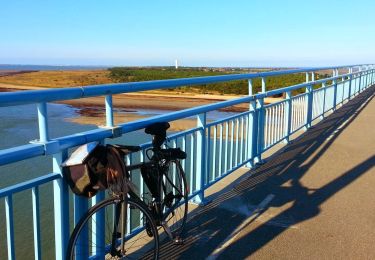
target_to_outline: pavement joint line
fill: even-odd
[[[232,243],[241,232],[241,231],[258,217],[272,200],[275,196],[274,194],[270,194],[266,196],[266,197],[252,212],[249,217],[242,222],[221,244],[213,251],[211,255],[206,258],[206,260],[213,260],[218,258],[219,256],[224,250],[226,248]]]

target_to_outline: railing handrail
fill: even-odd
[[[186,118],[211,111],[252,101],[294,90],[354,75],[368,71],[374,68],[367,70],[344,74],[323,79],[312,81],[274,90],[267,91],[263,93],[233,99],[212,104],[185,109],[144,119],[137,120],[117,125],[115,128],[123,134],[142,129],[155,122],[164,121],[173,121]],[[0,93],[0,106],[10,106],[18,104],[31,93],[30,100],[37,99],[38,102],[45,102],[44,94],[48,100],[62,100],[69,99],[66,95],[73,93],[78,89],[90,92],[80,98],[92,96],[101,95],[102,91],[113,85],[101,85],[96,86],[77,88],[69,88],[45,90],[33,91],[27,91],[4,93]],[[120,86],[124,85],[128,86],[133,85],[144,87],[149,84],[156,88],[161,83],[169,82],[170,87],[178,82],[178,86],[184,82],[194,82],[194,80],[202,82],[214,82],[232,80],[240,76],[244,79],[271,76],[314,71],[341,68],[347,68],[348,66],[341,66],[337,67],[333,67],[315,68],[257,73],[251,74],[241,74],[183,79],[141,82],[118,84],[114,84],[114,86]],[[87,143],[104,139],[114,137],[113,129],[109,128],[99,128],[92,130],[82,132],[49,140],[49,143],[55,143],[55,152]],[[52,153],[46,151],[48,148],[46,143],[41,142],[37,143],[28,144],[1,150],[0,151],[0,166],[18,161]],[[111,92],[105,92],[106,95],[116,93],[121,90],[116,89]],[[58,97],[48,96],[52,93],[57,93],[61,91]],[[349,66],[352,68],[360,66],[359,65]],[[91,88],[98,88],[92,92]],[[125,88],[126,87],[122,87],[122,92]],[[7,101],[9,99],[15,101]],[[137,91],[133,88],[132,91]]]
[[[245,80],[257,78],[293,74],[298,73],[319,71],[332,69],[353,68],[368,66],[374,66],[370,64],[366,64],[362,65],[350,65],[344,66],[322,67],[287,70],[282,70],[256,73],[236,74],[232,74],[216,76],[197,77],[163,80],[135,82],[110,84],[96,85],[82,87],[60,88],[41,90],[30,90],[15,92],[0,93],[0,107],[11,106],[35,103],[58,101],[83,98],[96,96],[117,94],[159,89],[176,88],[174,87],[197,85],[239,80]]]

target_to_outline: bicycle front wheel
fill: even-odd
[[[163,217],[164,220],[168,226],[172,234],[175,238],[180,236],[183,230],[186,221],[188,210],[188,191],[185,174],[179,161],[178,160],[174,160],[169,162],[169,166],[166,170],[163,177],[162,187],[164,198],[163,196],[162,204],[164,212]]]
[[[139,202],[129,198],[126,203],[120,199],[112,197],[101,202],[90,209],[81,219],[75,228],[71,236],[68,246],[67,259],[87,259],[90,257],[97,259],[158,259],[159,251],[159,242],[157,228],[147,208]],[[123,233],[128,233],[123,240],[122,237]]]

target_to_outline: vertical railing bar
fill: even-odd
[[[34,245],[34,258],[37,260],[41,259],[41,248],[40,227],[40,215],[39,190],[39,186],[32,188],[32,195],[33,215],[33,225]]]
[[[276,140],[275,144],[278,140],[279,141],[280,124],[279,120],[280,106],[281,105],[276,105],[275,107],[276,111]]]
[[[279,131],[279,139],[277,140],[280,140],[284,138],[284,127],[283,122],[282,118],[283,120],[284,108],[284,103],[282,103],[281,105],[280,103],[279,118],[279,122],[280,126]]]
[[[265,147],[268,147],[269,145],[269,108],[265,109]]]
[[[204,179],[208,182],[210,181],[210,177],[212,165],[212,161],[210,160],[211,154],[211,126],[209,126],[207,127],[206,140],[207,144],[206,151],[206,156],[204,160],[204,161],[206,164],[206,179]],[[206,186],[206,181],[205,184]]]
[[[221,123],[220,126],[219,137],[220,135],[219,144],[219,154],[218,159],[219,157],[218,170],[218,176],[220,177],[222,174],[222,168],[223,158],[222,156],[223,152],[222,154],[223,144],[223,123]]]
[[[216,139],[217,131],[217,125],[214,125],[213,141],[212,156],[212,176],[211,180],[214,181],[216,178],[216,155],[217,137]]]
[[[239,150],[238,151],[239,147],[239,118],[236,118],[236,135],[235,152],[235,161],[234,166],[235,168],[238,164]]]
[[[15,242],[14,235],[14,228],[13,209],[13,200],[12,195],[8,195],[5,199],[6,222],[7,232],[7,244],[8,256],[8,260],[14,260],[15,258],[15,245],[14,240]]]
[[[126,235],[130,234],[131,230],[131,218],[132,218],[130,210],[129,205],[130,204],[126,203],[126,212],[127,210],[126,217]],[[133,158],[134,154],[132,153],[131,153],[127,156],[126,157],[126,161],[127,165],[131,165],[133,162]],[[130,179],[132,182],[132,173],[130,173]],[[161,198],[164,199],[164,197]]]
[[[233,165],[233,156],[234,140],[234,121],[232,120],[230,120],[231,126],[231,133],[230,150],[230,154],[229,169],[232,169]]]
[[[184,135],[182,138],[182,147],[183,151],[187,154],[187,147],[186,143],[187,135]],[[184,172],[186,172],[186,158],[184,161],[183,159],[181,165]]]
[[[297,128],[301,127],[303,123],[302,119],[303,119],[304,108],[303,104],[302,100],[303,102],[303,96],[301,96],[298,100],[299,105],[298,108],[299,106],[298,122],[298,126]]]
[[[275,130],[276,126],[275,122],[276,124],[275,110],[275,106],[272,106],[271,114],[272,116],[271,115],[272,121],[272,126],[271,124],[272,128],[271,139],[270,145],[273,145],[275,142]]]
[[[243,147],[244,139],[244,118],[242,115],[241,119],[241,123],[240,124],[241,128],[239,129],[241,129],[240,133],[241,131],[240,146],[240,163],[244,162],[243,161],[243,156],[244,158],[243,154],[244,148],[243,150],[244,145]]]
[[[294,100],[291,99],[291,101],[289,101],[290,106],[289,108],[291,111],[291,118],[290,127],[291,127],[289,132],[288,135],[289,137],[290,131],[291,133],[294,129],[294,115],[295,117],[294,108]],[[290,140],[286,140],[287,143]],[[287,94],[288,96],[288,92],[286,92]]]
[[[248,144],[250,136],[250,130],[249,126],[250,118],[250,114],[249,112],[246,116],[246,126],[245,124],[246,131],[246,135],[245,148],[244,148],[246,152],[245,153],[245,158],[246,160],[250,159],[249,149],[248,148]]]
[[[226,128],[225,129],[225,142],[224,159],[225,157],[224,164],[224,171],[227,172],[228,170],[228,150],[229,134],[229,123],[227,120],[225,123]]]
[[[173,183],[176,183],[176,175],[177,173],[176,166],[175,164],[172,170],[173,172],[172,171],[173,177]],[[172,139],[172,148],[176,148],[177,146],[178,139],[174,139],[173,141]]]
[[[275,139],[274,144],[277,143],[278,139],[279,122],[278,117],[279,109],[279,105],[275,105]]]
[[[191,151],[190,152],[190,188],[190,193],[192,193],[197,189],[195,188],[197,187],[193,186],[194,182],[194,177],[196,171],[194,170],[195,168],[194,161],[195,149],[195,136],[196,132],[195,132],[191,134],[191,137],[190,142],[191,142],[190,146]]]
[[[301,105],[300,107],[301,101],[300,103],[301,98],[300,97],[296,99],[296,121],[295,130],[299,128],[300,126],[300,119],[301,109]]]
[[[139,188],[139,196],[143,201],[144,199],[143,195],[145,191],[144,190],[144,181],[142,175],[143,174],[139,174],[139,181],[140,179]],[[140,158],[140,162],[145,162],[146,154],[146,152],[144,148],[139,154]],[[144,221],[143,217],[143,213],[141,211],[139,219],[139,226],[142,227],[143,225],[143,221]]]
[[[303,94],[303,96],[301,96],[300,101],[301,112],[300,119],[300,126],[303,126],[305,123],[306,118],[305,115],[306,108],[305,103],[306,105],[306,100],[305,95],[307,94]]]
[[[294,129],[292,130],[296,130],[299,126],[299,116],[300,110],[299,103],[299,99],[300,98],[294,100],[294,110],[295,118]]]
[[[279,116],[278,114],[279,127],[278,138],[277,140],[278,142],[281,138],[283,134],[282,135],[283,125],[283,120],[281,120],[281,116],[283,111],[283,104],[282,102],[279,106]]]

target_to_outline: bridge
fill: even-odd
[[[43,258],[46,240],[54,240],[54,258],[65,259],[65,250],[72,226],[89,207],[104,198],[104,193],[99,194],[89,201],[71,194],[61,172],[60,163],[66,159],[70,149],[92,141],[104,142],[141,129],[156,121],[172,121],[196,116],[196,127],[171,134],[169,139],[173,147],[182,147],[188,154],[188,158],[183,164],[189,183],[189,198],[192,203],[188,224],[185,244],[177,248],[167,243],[162,245],[162,257],[166,259],[192,257],[212,259],[231,256],[242,258],[253,255],[262,258],[278,257],[281,251],[287,257],[321,257],[332,249],[331,256],[349,256],[347,252],[356,247],[364,258],[375,253],[368,241],[373,241],[374,234],[370,232],[372,223],[368,217],[374,212],[369,194],[374,178],[367,174],[374,166],[373,102],[375,74],[373,65],[355,65],[350,66],[296,69],[256,73],[130,83],[73,88],[0,93],[0,107],[7,107],[36,103],[39,139],[29,143],[0,150],[0,174],[18,168],[13,166],[28,160],[52,160],[52,168],[29,180],[1,188],[0,195],[4,202],[5,214],[5,234],[6,252],[0,250],[0,256],[15,259],[23,243],[17,243],[17,226],[23,225],[14,216],[14,207],[19,193],[31,194],[30,204],[33,236],[27,243],[33,244],[34,259]],[[147,90],[223,82],[233,80],[247,80],[249,84],[249,96],[178,111],[140,120],[115,125],[112,95]],[[106,111],[106,126],[92,130],[59,137],[51,138],[47,103],[102,95]],[[289,74],[306,73],[306,81],[296,85],[267,91],[266,78]],[[41,231],[46,224],[41,213],[41,204],[40,190],[49,185],[49,198],[54,201],[52,219],[53,234]],[[206,115],[210,112],[239,104],[248,104],[248,111],[215,120],[208,120]],[[144,160],[144,151],[152,144],[144,143],[141,151],[128,156],[127,162]],[[282,94],[284,100],[265,105],[264,98]],[[262,92],[253,94],[253,80],[258,78],[262,80]],[[332,70],[332,76],[317,79],[318,72]],[[347,243],[352,237],[360,239],[361,243]],[[142,192],[144,185],[140,179],[136,184]],[[358,219],[364,216],[364,221],[358,224]],[[366,212],[357,212],[358,207]],[[295,94],[301,88],[303,93]]]

